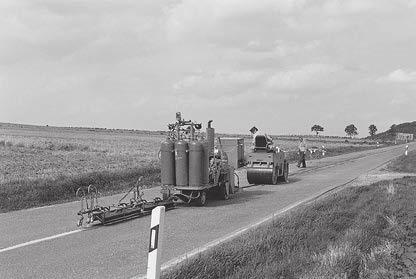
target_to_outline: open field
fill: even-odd
[[[191,260],[165,274],[163,278],[320,278],[414,278],[416,271],[413,263],[416,259],[415,233],[416,229],[415,217],[416,207],[414,200],[416,196],[416,177],[408,177],[391,182],[383,181],[368,186],[350,187],[319,201],[302,206],[295,211],[275,220],[273,223],[252,231],[230,242],[221,245],[197,258]]]
[[[166,137],[160,132],[149,132],[141,131],[74,128],[43,127],[26,125],[0,124],[0,192],[0,212],[48,204],[73,199],[76,188],[90,184],[99,185],[100,193],[105,194],[118,192],[128,188],[137,181],[139,176],[145,175],[144,183],[150,186],[159,183],[159,164],[157,155],[160,143]],[[309,148],[315,146],[319,148],[324,144],[327,151],[326,156],[332,156],[376,147],[373,143],[356,140],[351,141],[344,138],[311,137],[308,141]],[[297,137],[284,137],[275,139],[276,144],[286,152],[290,161],[296,160]],[[311,154],[307,159],[320,158],[322,153]],[[251,139],[247,137],[246,152],[249,152]]]

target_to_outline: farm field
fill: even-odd
[[[158,153],[160,142],[166,137],[159,132],[146,132],[142,131],[47,127],[0,123],[0,212],[36,206],[73,199],[76,189],[80,186],[91,184],[97,185],[102,194],[107,194],[122,191],[134,184],[141,175],[145,176],[144,184],[150,186],[159,183],[159,170]],[[309,137],[307,146],[321,148],[324,144],[328,156],[374,148],[374,144],[358,140],[347,140],[343,138]],[[287,137],[274,137],[276,144],[282,149],[286,151],[290,161],[296,160],[297,136]],[[246,153],[250,150],[251,139],[246,137]],[[322,156],[319,151],[306,159],[318,158]]]

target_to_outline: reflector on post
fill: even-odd
[[[150,235],[149,248],[148,260],[147,271],[147,279],[159,279],[160,277],[161,255],[163,235],[164,224],[165,206],[158,206],[152,210],[151,221]]]

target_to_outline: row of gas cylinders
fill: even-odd
[[[187,186],[199,187],[202,185],[207,185],[209,181],[209,167],[210,145],[208,141],[200,142],[202,141],[192,141],[188,142],[183,140],[173,142],[172,140],[167,139],[161,143],[161,153],[160,157],[161,161],[161,181],[162,185],[169,185],[182,187]]]

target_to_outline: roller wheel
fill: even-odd
[[[224,183],[220,183],[219,188],[219,195],[220,199],[224,200],[228,200],[230,196],[229,189],[229,182],[222,182]]]
[[[204,191],[200,191],[200,195],[196,201],[196,205],[199,206],[205,206],[207,202],[207,193]]]

